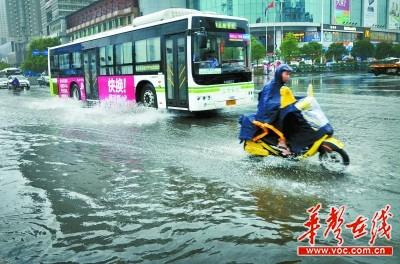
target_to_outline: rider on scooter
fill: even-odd
[[[12,88],[15,89],[19,89],[20,87],[20,83],[17,77],[15,76],[11,82]]]
[[[311,103],[310,98],[308,99],[294,96],[290,88],[284,85],[290,80],[290,74],[293,69],[284,63],[276,70],[274,79],[267,84],[260,93],[257,114],[243,115],[240,119],[241,128],[239,137],[241,141],[252,139],[256,135],[258,128],[251,122],[256,121],[272,125],[278,129],[283,133],[285,139],[279,138],[276,146],[280,148],[282,156],[287,156],[292,154],[296,155],[302,152],[314,142],[324,135],[333,135],[333,129],[330,125],[326,117],[322,118],[323,114],[318,114],[318,111],[310,111]]]
[[[290,79],[290,75],[292,71],[293,71],[291,67],[286,64],[282,64],[276,69],[274,77],[263,89],[259,94],[259,99],[258,108],[257,112],[255,116],[255,120],[265,123],[268,123],[274,125],[278,122],[281,103],[281,98],[280,91],[281,87],[285,85]],[[278,147],[281,148],[283,155],[290,155],[291,153],[289,148],[285,140],[279,140]]]

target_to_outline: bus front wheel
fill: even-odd
[[[141,92],[140,101],[145,107],[148,107],[157,108],[157,100],[156,93],[154,87],[150,84],[145,84]]]

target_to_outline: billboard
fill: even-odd
[[[371,27],[378,24],[377,19],[377,4],[378,0],[364,0],[364,26],[367,27]]]
[[[400,29],[400,0],[389,0],[388,13],[388,28],[391,29]]]
[[[337,24],[342,25],[349,21],[350,21],[350,1],[352,0],[335,0],[334,3],[334,23]]]

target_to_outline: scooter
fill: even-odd
[[[350,163],[351,162],[348,155],[344,149],[344,143],[331,135],[326,134],[317,140],[312,144],[306,148],[300,153],[288,155],[284,155],[282,148],[278,146],[278,141],[287,141],[283,133],[273,125],[253,120],[252,124],[259,128],[258,133],[250,140],[244,140],[244,150],[252,156],[264,157],[271,156],[281,157],[286,159],[297,160],[303,160],[312,157],[318,153],[320,164],[326,169],[330,171],[343,172]],[[308,99],[312,99],[315,105],[316,101],[313,95],[312,86],[309,86],[308,95],[305,100],[302,100],[302,110],[308,111],[312,110],[312,105]]]

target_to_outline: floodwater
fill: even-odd
[[[297,94],[304,94],[310,80],[314,85],[316,96],[334,128],[337,137],[344,141],[352,163],[344,174],[329,173],[320,168],[317,157],[301,162],[292,162],[274,158],[260,160],[247,157],[237,139],[238,129],[237,118],[243,113],[253,112],[257,104],[229,109],[203,116],[145,109],[129,105],[103,105],[87,108],[78,103],[50,97],[47,88],[35,86],[29,91],[16,94],[6,90],[0,90],[0,263],[54,263],[58,262],[95,263],[356,263],[400,263],[400,256],[400,159],[400,77],[362,74],[295,75],[290,85]],[[322,233],[326,226],[325,221],[330,206],[346,206],[345,223],[351,222],[360,214],[372,219],[373,213],[390,203],[393,216],[388,222],[392,225],[391,240],[377,238],[376,245],[394,246],[394,257],[298,257],[296,251],[298,245],[309,245],[306,241],[298,242],[296,238],[306,230],[303,224],[308,219],[307,208],[322,203],[320,215],[322,226],[317,235],[316,245],[336,245],[333,233],[324,239]],[[343,228],[344,245],[356,245],[367,246],[370,235],[354,241],[350,230]],[[262,86],[263,78],[257,78],[258,88]]]

